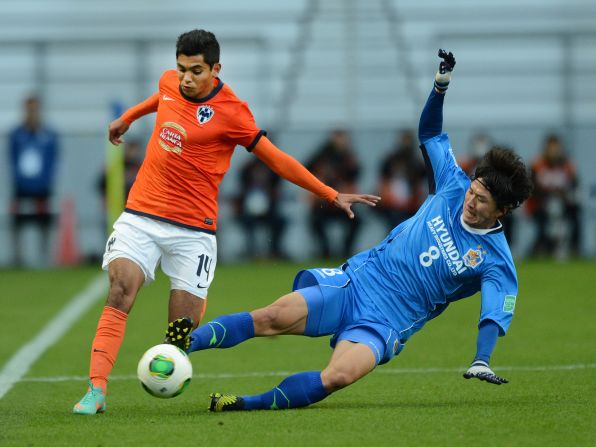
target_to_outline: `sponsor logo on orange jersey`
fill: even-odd
[[[159,138],[158,142],[161,148],[167,151],[179,154],[182,152],[184,144],[187,138],[187,134],[184,128],[180,125],[174,122],[164,122],[161,126],[159,134]]]

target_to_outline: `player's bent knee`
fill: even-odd
[[[253,319],[256,337],[257,336],[277,335],[280,331],[280,325],[278,320],[280,313],[276,306],[269,306],[264,308],[256,310],[250,313]]]
[[[333,392],[346,387],[352,384],[358,380],[359,376],[348,371],[342,371],[331,368],[326,368],[321,375],[321,379],[324,387],[328,392]]]

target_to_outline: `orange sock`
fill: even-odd
[[[107,393],[107,381],[118,354],[119,349],[123,340],[128,314],[109,306],[105,306],[99,321],[94,340],[92,344],[90,366],[90,379],[94,387],[101,387]]]
[[[198,326],[202,320],[206,311],[208,300],[207,302],[207,298],[204,299],[204,304],[200,315],[199,317],[199,321],[195,323]]]

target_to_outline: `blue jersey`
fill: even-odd
[[[359,304],[383,319],[386,324],[398,331],[400,341],[404,342],[428,321],[443,312],[450,303],[482,291],[480,321],[489,319],[497,323],[503,336],[511,323],[517,293],[517,277],[511,254],[500,222],[492,229],[481,230],[470,227],[463,222],[462,215],[465,194],[470,185],[470,180],[455,161],[448,137],[442,134],[424,142],[422,148],[430,180],[430,195],[415,215],[394,228],[380,244],[349,259],[344,267],[358,296]]]
[[[43,198],[51,195],[56,164],[58,156],[58,140],[57,135],[53,130],[43,127],[35,131],[31,130],[24,126],[19,126],[10,133],[10,160],[13,176],[13,181],[15,196],[20,197],[36,197]]]

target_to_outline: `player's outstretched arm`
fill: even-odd
[[[283,178],[297,185],[330,202],[345,212],[349,218],[353,218],[354,214],[351,208],[352,204],[361,203],[371,206],[375,206],[380,199],[378,196],[366,194],[343,194],[326,185],[319,180],[298,161],[278,148],[267,138],[262,136],[253,150],[254,154],[277,174]]]
[[[443,115],[443,107],[444,97],[450,82],[452,72],[456,63],[452,52],[448,53],[441,49],[437,53],[442,60],[440,63],[439,68],[435,76],[434,86],[425,105],[420,117],[418,132],[419,140],[422,143],[442,133]]]
[[[156,112],[159,104],[159,93],[156,93],[145,100],[129,109],[120,117],[110,123],[108,130],[108,137],[110,142],[115,145],[119,145],[123,141],[121,137],[126,133],[132,123],[139,118],[150,113]]]

